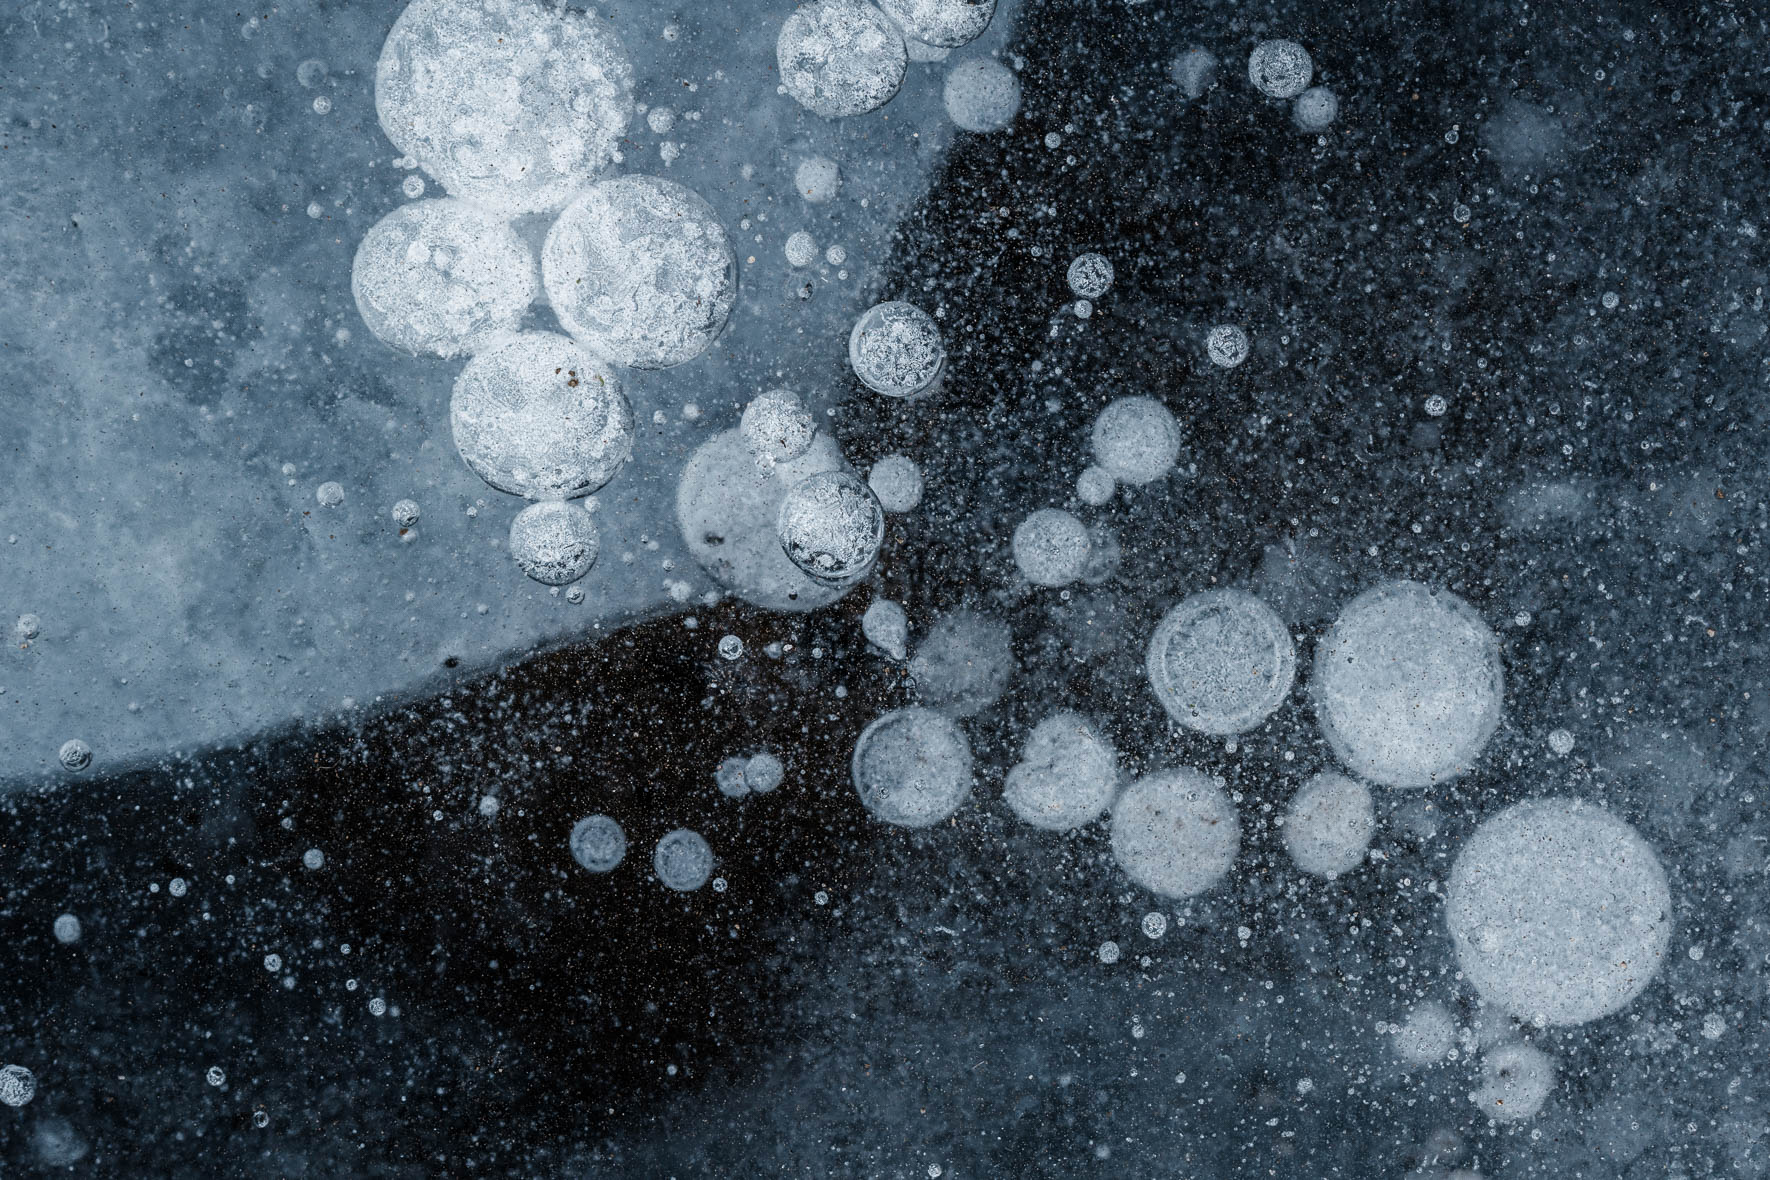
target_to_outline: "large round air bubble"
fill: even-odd
[[[1171,412],[1155,399],[1144,396],[1131,396],[1114,400],[1096,416],[1092,431],[1092,442],[1096,463],[1119,481],[1131,485],[1146,484],[1165,475],[1174,467],[1180,445],[1179,425]]]
[[[1023,822],[1050,831],[1069,831],[1098,817],[1109,805],[1119,780],[1117,752],[1095,725],[1075,712],[1061,711],[1041,720],[1027,739],[1020,761],[1007,772],[1003,800]]]
[[[972,783],[972,753],[963,733],[951,718],[927,708],[909,707],[889,712],[870,723],[858,738],[852,758],[852,780],[864,806],[876,818],[900,827],[927,828],[952,814],[968,797]]]
[[[706,840],[698,833],[686,828],[678,828],[666,833],[659,841],[654,851],[653,867],[658,879],[667,887],[678,892],[689,892],[699,889],[710,877],[714,863],[714,856]]]
[[[1214,736],[1240,733],[1259,725],[1283,702],[1290,690],[1295,674],[1295,648],[1288,629],[1272,609],[1247,592],[1228,588],[1195,592],[1167,612],[1155,628],[1147,651],[1146,672],[1155,695],[1175,722]]]
[[[512,523],[509,536],[509,551],[527,577],[550,586],[566,585],[583,577],[595,563],[601,546],[598,531],[588,512],[565,501],[544,501],[525,508]]]
[[[1297,868],[1306,873],[1331,879],[1362,865],[1376,825],[1370,791],[1361,783],[1329,770],[1311,777],[1296,794],[1283,820],[1282,838]]]
[[[571,831],[569,845],[572,856],[583,868],[594,873],[606,873],[617,867],[624,858],[627,846],[625,833],[617,821],[607,815],[597,814],[579,820]]]
[[[906,35],[926,45],[950,49],[969,43],[982,33],[988,25],[994,12],[996,0],[881,0],[880,8],[900,25]]]
[[[816,0],[795,9],[785,20],[777,40],[777,61],[781,82],[789,95],[813,112],[830,118],[858,115],[881,107],[897,93],[907,69],[907,50],[900,29],[876,7],[860,0]]]
[[[1239,849],[1239,825],[1235,809],[1216,782],[1197,770],[1183,768],[1155,771],[1131,784],[1120,796],[1112,811],[1111,844],[1116,863],[1139,885],[1164,897],[1183,898],[1203,893],[1222,879],[1233,865]]]
[[[978,133],[987,133],[1002,129],[1012,122],[1021,105],[1022,89],[1018,76],[1005,65],[991,58],[979,57],[960,63],[948,73],[942,97],[949,117],[962,129]]]
[[[871,390],[892,397],[911,397],[932,387],[944,369],[946,354],[941,335],[932,315],[905,301],[889,301],[870,308],[854,323],[849,340],[849,362],[858,379]]]
[[[848,471],[825,471],[800,480],[789,489],[777,512],[777,530],[781,545],[789,560],[810,578],[831,585],[849,585],[868,574],[874,564],[884,537],[884,511],[870,486]]]

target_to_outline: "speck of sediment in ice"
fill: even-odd
[[[876,818],[899,827],[917,828],[930,826],[952,814],[968,797],[972,784],[972,756],[969,744],[953,719],[932,710],[914,706],[889,712],[870,723],[857,740],[851,764],[852,779],[863,805]]]
[[[1076,484],[1077,497],[1085,504],[1096,507],[1105,505],[1111,500],[1116,490],[1116,480],[1112,473],[1098,465],[1089,465],[1079,474]]]
[[[53,927],[53,933],[58,942],[66,945],[78,942],[82,934],[82,925],[78,917],[70,913],[63,913],[54,920]]]
[[[868,472],[868,482],[885,512],[896,514],[911,512],[921,503],[924,490],[924,478],[920,466],[906,456],[894,454],[881,457]]]
[[[1578,799],[1550,797],[1521,802],[1484,821],[1458,852],[1446,891],[1445,915],[1462,972],[1488,1003],[1531,1023],[1578,1025],[1621,1010],[1647,987],[1665,959],[1673,928],[1668,878],[1655,852],[1632,827],[1593,804]]]
[[[559,322],[586,347],[618,364],[649,369],[672,367],[700,355],[723,329],[737,296],[736,261],[724,228],[710,204],[685,186],[655,177],[632,175],[593,184],[565,208],[547,235],[541,254],[542,280]]]
[[[1404,1064],[1417,1067],[1429,1065],[1444,1060],[1456,1045],[1457,1031],[1454,1017],[1443,1005],[1435,1002],[1424,1002],[1411,1009],[1401,1024],[1394,1026],[1392,1034],[1394,1051]]]
[[[1339,108],[1339,100],[1333,91],[1325,87],[1315,86],[1308,89],[1298,96],[1293,106],[1293,119],[1300,130],[1312,133],[1321,131],[1333,123],[1337,116]]]
[[[10,1107],[21,1107],[31,1101],[36,1091],[36,1080],[32,1071],[23,1065],[9,1064],[0,1068],[0,1103]]]
[[[906,35],[927,45],[950,49],[966,44],[978,37],[988,26],[995,8],[995,0],[880,0],[883,11],[900,25]]]
[[[659,841],[654,851],[653,868],[658,878],[666,887],[679,892],[692,892],[705,884],[712,872],[714,856],[706,840],[698,833],[686,828],[679,828],[666,833]]]
[[[1488,1117],[1498,1122],[1519,1122],[1535,1117],[1542,1109],[1554,1089],[1556,1070],[1555,1061],[1539,1049],[1521,1041],[1498,1046],[1484,1055],[1481,1064],[1481,1084],[1470,1096],[1472,1102]]]
[[[1272,98],[1290,99],[1299,95],[1308,87],[1313,75],[1313,62],[1307,51],[1294,40],[1275,39],[1260,42],[1251,53],[1248,64],[1248,79],[1262,93]]]
[[[1209,330],[1206,340],[1207,356],[1212,364],[1225,368],[1235,368],[1247,359],[1250,349],[1249,339],[1244,329],[1234,325],[1220,325]]]
[[[762,751],[752,756],[748,761],[745,768],[745,780],[751,791],[762,794],[770,793],[779,787],[784,780],[784,766],[780,758],[772,752]]]
[[[1095,725],[1077,713],[1062,710],[1041,720],[1029,735],[1019,761],[1005,776],[1003,802],[1026,824],[1049,831],[1069,831],[1098,817],[1108,806],[1120,780],[1116,750]]]
[[[890,397],[910,397],[932,388],[944,369],[946,353],[939,329],[931,315],[906,301],[889,301],[874,306],[857,319],[849,337],[849,360],[854,373],[867,388]]]
[[[816,114],[833,118],[863,114],[884,105],[899,91],[907,68],[907,50],[899,28],[877,8],[860,0],[815,0],[796,9],[786,18],[776,42],[780,81],[789,95]]]
[[[904,660],[907,654],[908,628],[907,614],[902,606],[891,600],[875,599],[863,614],[861,622],[863,634],[868,641],[896,660]]]
[[[1066,278],[1070,289],[1079,297],[1090,300],[1097,300],[1109,290],[1115,278],[1113,264],[1103,255],[1092,251],[1077,256],[1068,267]]]
[[[741,416],[740,429],[746,442],[761,464],[768,469],[781,462],[797,458],[810,449],[816,430],[812,416],[796,393],[783,387],[761,393],[747,405]]]
[[[589,514],[563,501],[544,501],[525,508],[512,522],[509,538],[509,551],[523,573],[535,581],[551,586],[564,585],[582,578],[593,567],[600,548],[598,530]]]
[[[988,708],[1000,698],[1016,668],[1009,629],[1004,621],[963,607],[937,619],[919,645],[909,667],[919,701],[960,717],[971,716]]]
[[[79,739],[69,739],[59,748],[58,759],[63,768],[71,772],[83,771],[90,766],[93,756],[93,751],[87,743]]]
[[[485,482],[502,491],[536,500],[582,497],[605,485],[632,455],[635,422],[620,379],[610,365],[569,338],[549,332],[527,332],[510,337],[473,358],[456,379],[449,407],[453,438],[463,460]]]
[[[1446,781],[1471,769],[1497,727],[1502,710],[1503,686],[1497,638],[1472,606],[1454,595],[1407,580],[1373,587],[1350,602],[1317,647],[1312,692],[1322,731],[1340,761],[1360,779],[1390,787],[1422,787]]]
[[[556,6],[498,0],[414,0],[397,20],[384,45],[375,73],[376,107],[384,132],[450,192],[507,215],[558,209],[614,160],[633,112],[633,76],[625,51],[605,20]]]
[[[363,321],[377,337],[395,348],[414,354],[427,353],[447,358],[476,352],[503,334],[513,331],[541,288],[533,255],[509,226],[488,213],[460,200],[418,200],[393,210],[368,230],[355,255],[351,287]]]
[[[1156,770],[1127,786],[1112,808],[1111,845],[1117,865],[1138,885],[1164,897],[1183,898],[1203,893],[1221,880],[1233,865],[1239,849],[1239,822],[1233,806],[1215,781],[1195,769]]]
[[[801,268],[813,264],[818,258],[818,248],[815,238],[807,231],[801,230],[790,234],[784,245],[783,251],[788,264],[795,268]]]
[[[1017,526],[1012,537],[1012,550],[1015,561],[1023,576],[1036,585],[1051,587],[1065,586],[1081,577],[1089,556],[1090,540],[1086,526],[1072,514],[1060,509],[1046,508],[1034,511]]]
[[[1296,794],[1285,817],[1281,835],[1294,863],[1302,872],[1331,879],[1362,865],[1376,824],[1370,791],[1362,784],[1336,772],[1324,771],[1310,778]]]
[[[944,105],[951,120],[963,129],[977,133],[988,133],[1007,127],[1013,120],[1021,105],[1022,89],[1018,76],[1005,65],[991,58],[978,57],[964,61],[949,71],[943,91]]]
[[[842,585],[857,581],[871,571],[884,537],[884,513],[877,498],[868,485],[848,471],[831,471],[815,474],[795,483],[788,491],[777,514],[777,530],[783,550],[794,565],[810,577],[827,584]]]
[[[1189,100],[1196,100],[1215,84],[1220,63],[1216,56],[1201,47],[1193,47],[1173,60],[1169,68],[1169,74]]]
[[[812,204],[821,204],[830,201],[840,192],[841,176],[839,165],[833,160],[823,156],[813,156],[800,161],[795,172],[795,189],[803,199]]]
[[[1180,446],[1179,426],[1172,413],[1154,398],[1138,395],[1117,399],[1104,408],[1095,419],[1092,430],[1092,443],[1096,463],[1119,481],[1131,485],[1146,484],[1165,475],[1174,465]]]
[[[1201,732],[1216,735],[1238,734],[1259,725],[1286,699],[1295,677],[1295,646],[1287,628],[1268,605],[1244,591],[1226,588],[1196,592],[1169,610],[1155,627],[1147,650],[1146,675],[1157,698],[1174,721]]]
[[[817,583],[794,565],[781,546],[777,530],[777,514],[790,486],[779,476],[787,469],[808,473],[815,469],[838,470],[844,465],[836,442],[820,432],[804,455],[778,466],[773,474],[760,468],[740,429],[732,429],[713,436],[696,449],[683,469],[676,496],[677,523],[688,549],[711,577],[746,601],[769,610],[808,611],[837,600],[845,588]]]
[[[569,847],[572,857],[585,869],[594,873],[606,873],[617,867],[624,858],[627,846],[626,836],[618,822],[606,815],[597,814],[579,820],[572,829],[569,839]]]

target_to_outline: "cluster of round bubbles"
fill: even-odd
[[[1240,834],[1236,810],[1215,781],[1195,769],[1158,770],[1130,784],[1112,807],[1111,844],[1116,863],[1140,886],[1165,897],[1182,898],[1204,893],[1227,874],[1239,851]]]
[[[633,112],[633,75],[621,44],[598,18],[530,0],[415,0],[396,21],[384,46],[376,71],[376,106],[385,134],[453,194],[508,215],[559,208],[612,161]]]
[[[752,400],[741,415],[740,429],[746,442],[762,464],[770,468],[777,463],[798,458],[810,448],[816,429],[811,415],[794,391],[776,388],[765,392]]]
[[[1086,526],[1074,515],[1061,509],[1047,508],[1034,511],[1017,526],[1012,536],[1012,549],[1015,561],[1023,576],[1036,585],[1051,587],[1064,586],[1080,578],[1087,567],[1091,544]]]
[[[777,516],[777,530],[782,548],[794,565],[813,579],[831,585],[850,585],[871,571],[884,537],[884,511],[870,487],[849,471],[821,472],[794,483],[782,500]]]
[[[447,358],[477,352],[496,338],[513,331],[540,289],[534,256],[508,224],[484,210],[460,200],[422,200],[398,207],[371,227],[360,244],[353,262],[352,289],[360,314],[371,331],[390,346],[415,354],[428,353]]]
[[[678,892],[692,892],[704,885],[712,873],[714,858],[711,848],[702,836],[690,829],[678,828],[666,833],[659,841],[654,851],[653,867],[658,879],[667,887]]]
[[[694,451],[685,466],[677,488],[676,509],[678,527],[690,552],[711,577],[750,603],[770,610],[809,611],[836,601],[845,588],[814,581],[789,560],[778,534],[778,516],[794,476],[802,477],[823,470],[840,470],[844,463],[835,441],[820,432],[804,456],[777,465],[772,472],[760,467],[740,428],[715,434]]]
[[[1171,717],[1184,726],[1213,736],[1240,733],[1259,725],[1286,699],[1295,678],[1295,643],[1282,620],[1261,600],[1237,588],[1196,592],[1168,611],[1159,622],[1148,645],[1146,670],[1153,692]]]
[[[1296,41],[1277,39],[1259,43],[1249,56],[1248,79],[1262,93],[1270,97],[1284,99],[1295,98],[1307,89],[1313,76],[1313,62],[1307,51]]]
[[[950,49],[966,44],[978,37],[988,26],[995,8],[995,0],[881,0],[881,8],[900,25],[906,35],[926,45]]]
[[[1518,1122],[1534,1118],[1546,1103],[1555,1085],[1555,1063],[1548,1055],[1528,1044],[1514,1042],[1497,1046],[1484,1056],[1481,1068],[1482,1085],[1470,1095],[1471,1101],[1489,1117],[1498,1122]]]
[[[654,177],[634,175],[603,181],[591,186],[566,207],[546,236],[541,259],[542,281],[559,322],[587,347],[619,364],[647,370],[682,364],[703,352],[725,325],[737,295],[736,261],[726,233],[711,205],[683,185]]]
[[[954,67],[947,76],[943,94],[944,104],[950,118],[962,129],[978,133],[987,133],[1002,129],[1012,122],[1021,105],[1022,91],[1020,80],[1012,70],[994,59],[981,57],[968,60]]]
[[[625,857],[627,846],[626,835],[617,821],[607,815],[597,814],[582,819],[575,824],[570,834],[569,847],[574,860],[585,869],[594,873],[606,873],[616,868]]]
[[[1665,873],[1654,851],[1630,826],[1591,803],[1569,798],[1543,798],[1520,803],[1485,821],[1464,844],[1450,872],[1445,914],[1462,971],[1487,1001],[1523,1019],[1557,1025],[1581,1024],[1620,1010],[1644,989],[1661,965],[1671,938],[1670,893]]]
[[[1098,465],[1120,482],[1132,485],[1146,484],[1167,474],[1174,466],[1180,447],[1179,425],[1171,412],[1156,399],[1139,395],[1116,399],[1096,416],[1092,432],[1093,451]]]
[[[853,782],[866,811],[884,822],[907,828],[927,828],[952,814],[969,797],[973,775],[972,753],[964,735],[951,718],[929,709],[913,706],[889,712],[870,723],[857,739],[851,766]]]
[[[493,488],[531,499],[576,498],[605,485],[631,456],[634,436],[633,416],[619,377],[609,365],[572,340],[554,333],[534,332],[515,335],[482,352],[467,364],[455,383],[449,410],[455,445],[470,468]]]
[[[1343,764],[1361,779],[1390,787],[1423,787],[1448,780],[1468,770],[1494,733],[1502,712],[1503,684],[1497,639],[1476,611],[1459,597],[1409,581],[1397,581],[1368,590],[1349,603],[1318,646],[1312,688],[1322,732]]]
[[[1306,782],[1295,796],[1286,815],[1282,831],[1284,843],[1297,867],[1305,873],[1332,879],[1361,865],[1376,825],[1371,792],[1363,784],[1332,771],[1318,773]]]
[[[1087,252],[1076,257],[1069,265],[1066,276],[1069,287],[1079,297],[1092,300],[1097,299],[1104,295],[1114,282],[1115,272],[1112,263],[1104,255],[1094,252]]]
[[[552,500],[530,505],[516,516],[510,528],[509,551],[521,570],[530,578],[549,586],[566,585],[583,577],[593,566],[600,550],[598,530],[587,512],[564,501]]]
[[[854,323],[849,340],[849,360],[854,373],[869,389],[890,397],[911,397],[932,387],[944,369],[946,353],[940,332],[931,315],[904,301],[889,301],[870,308]]]
[[[1117,755],[1112,745],[1092,723],[1074,712],[1060,711],[1039,722],[1027,740],[1020,762],[1010,769],[1005,780],[1003,800],[1019,819],[1035,827],[1052,831],[1069,831],[1093,820],[1109,806],[1119,778]]]
[[[897,93],[907,69],[907,49],[897,25],[873,5],[859,0],[817,0],[798,8],[785,20],[777,40],[777,58],[781,81],[789,95],[816,114],[833,118],[862,114],[882,106]]]

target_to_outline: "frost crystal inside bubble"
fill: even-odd
[[[1283,39],[1263,41],[1251,52],[1248,65],[1248,79],[1264,94],[1270,97],[1287,99],[1296,97],[1307,88],[1313,76],[1313,63],[1307,51],[1295,41]]]
[[[1295,673],[1295,648],[1287,628],[1269,606],[1242,590],[1225,589],[1196,592],[1165,613],[1149,643],[1146,670],[1154,694],[1175,721],[1202,732],[1224,736],[1256,727],[1281,704],[1289,692]]]
[[[877,497],[865,483],[844,470],[816,474],[794,484],[783,500],[776,521],[781,544],[789,559],[810,577],[833,585],[856,581],[870,570],[884,538],[884,514]]]
[[[593,566],[600,548],[598,532],[589,514],[580,508],[562,501],[547,501],[531,505],[518,514],[511,526],[509,540],[510,553],[524,574],[538,582],[552,586],[564,585],[582,578]]]
[[[885,714],[870,723],[857,740],[851,766],[853,782],[864,806],[876,818],[894,825],[913,828],[927,827],[949,816],[968,797],[972,782],[972,753],[963,733],[949,717],[925,708],[909,707]]]
[[[815,113],[831,118],[858,115],[884,105],[897,93],[907,68],[907,50],[899,28],[873,5],[856,0],[818,0],[795,9],[784,22],[777,40],[777,59],[781,81],[790,96]]]
[[[740,429],[747,444],[765,466],[770,467],[777,463],[798,458],[810,448],[816,429],[812,416],[796,393],[786,389],[772,389],[754,398],[742,413]]]
[[[856,321],[849,338],[849,360],[855,374],[868,388],[890,397],[909,397],[928,389],[938,379],[945,365],[946,353],[938,326],[928,313],[905,301],[890,301],[873,306]]]
[[[929,46],[952,48],[968,43],[977,37],[987,28],[995,9],[995,0],[881,0],[880,8],[899,24],[907,36]]]
[[[1097,300],[1112,286],[1115,274],[1112,264],[1104,255],[1092,251],[1076,256],[1067,269],[1067,282],[1073,292],[1084,299]]]

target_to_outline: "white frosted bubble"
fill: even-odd
[[[15,623],[15,634],[19,640],[27,642],[37,638],[41,630],[41,619],[36,613],[27,613],[20,614]]]
[[[1316,86],[1308,89],[1298,96],[1293,107],[1293,117],[1297,127],[1306,132],[1319,132],[1332,124],[1337,117],[1339,109],[1338,95],[1326,87]]]
[[[784,245],[783,252],[789,265],[796,268],[806,267],[814,263],[818,256],[818,246],[814,236],[807,231],[801,230],[790,234]]]
[[[659,841],[654,851],[653,868],[658,878],[666,887],[679,892],[689,892],[699,889],[711,876],[714,860],[711,848],[702,836],[690,829],[679,828],[666,833]]]
[[[862,114],[882,106],[898,92],[907,68],[907,51],[899,28],[877,8],[860,0],[817,0],[799,7],[785,20],[776,43],[780,79],[788,94],[816,114],[833,118]]]
[[[911,662],[910,671],[920,700],[960,717],[971,716],[993,705],[1005,690],[1015,668],[1010,629],[1002,620],[964,608],[940,617],[929,630]]]
[[[752,756],[748,761],[745,768],[745,780],[751,790],[757,793],[770,793],[779,787],[784,780],[784,766],[780,758],[771,752],[763,751]]]
[[[732,429],[713,436],[696,449],[683,470],[676,497],[677,522],[687,547],[710,576],[747,601],[770,610],[808,611],[837,600],[844,589],[817,583],[798,569],[784,553],[777,530],[777,517],[789,487],[778,475],[787,465],[775,468],[775,475],[760,468],[740,429]],[[843,461],[834,440],[819,433],[806,453],[791,463],[796,470],[810,464],[831,470],[840,469]]]
[[[721,637],[717,646],[718,653],[723,658],[729,661],[736,661],[742,658],[745,650],[745,646],[742,639],[734,634],[728,634]]]
[[[1097,957],[1102,964],[1109,965],[1115,964],[1120,960],[1122,952],[1119,945],[1116,941],[1108,940],[1100,944],[1097,950]]]
[[[302,859],[303,866],[310,871],[316,871],[324,866],[325,858],[323,851],[317,848],[310,848],[304,852]]]
[[[413,500],[406,498],[398,501],[392,506],[390,514],[397,525],[404,530],[416,524],[421,514],[420,506]]]
[[[924,479],[920,466],[906,456],[894,454],[879,459],[869,471],[868,482],[885,512],[895,514],[908,513],[920,505],[924,491]]]
[[[545,585],[561,586],[582,578],[594,565],[600,549],[598,530],[589,514],[563,501],[544,501],[529,506],[517,515],[510,528],[509,551],[525,575]]]
[[[988,26],[995,8],[995,0],[881,0],[880,8],[901,26],[906,35],[927,45],[949,49],[966,44],[978,37]]]
[[[78,739],[70,739],[62,744],[58,751],[58,760],[65,770],[72,772],[83,771],[90,766],[93,756],[93,751],[85,741]]]
[[[1220,325],[1209,330],[1206,339],[1207,356],[1211,363],[1224,368],[1234,368],[1243,363],[1249,355],[1250,343],[1246,332],[1237,325]]]
[[[952,814],[968,798],[972,783],[972,753],[963,733],[952,719],[932,710],[914,706],[889,712],[871,722],[857,739],[851,765],[852,780],[864,806],[875,818],[897,826],[915,828],[929,827]]]
[[[839,193],[841,185],[841,173],[837,162],[824,156],[814,156],[801,160],[795,172],[795,188],[802,198],[811,204],[821,204],[830,201]]]
[[[676,122],[675,112],[667,106],[657,106],[648,111],[646,116],[647,124],[652,132],[659,135],[666,134],[675,128]]]
[[[1116,863],[1139,885],[1164,897],[1185,898],[1204,892],[1221,880],[1233,865],[1239,849],[1239,824],[1235,810],[1216,782],[1197,770],[1185,768],[1155,771],[1127,787],[1112,808],[1111,844]]]
[[[810,449],[816,430],[812,415],[795,392],[781,387],[766,391],[751,401],[742,413],[740,427],[744,440],[765,468],[771,469],[775,464],[798,458]]]
[[[1154,631],[1147,651],[1146,672],[1153,691],[1170,716],[1184,726],[1213,735],[1237,734],[1256,727],[1282,704],[1294,683],[1295,645],[1282,620],[1262,601],[1244,591],[1226,588],[1193,593],[1166,613]]]
[[[1452,1015],[1442,1004],[1427,1001],[1412,1008],[1402,1023],[1393,1028],[1393,1046],[1398,1057],[1410,1066],[1425,1066],[1444,1060],[1456,1046],[1458,1028]]]
[[[422,177],[414,175],[409,175],[401,183],[402,194],[409,199],[417,199],[422,197],[426,190],[426,183]]]
[[[341,506],[345,501],[345,493],[342,485],[336,481],[326,481],[319,485],[315,494],[316,500],[322,507],[333,508]]]
[[[941,375],[947,356],[938,326],[930,314],[904,301],[887,301],[871,308],[854,323],[849,340],[849,361],[855,374],[867,388],[890,397],[910,397],[930,388]]]
[[[1653,849],[1628,825],[1593,804],[1570,798],[1543,798],[1520,803],[1483,822],[1459,852],[1448,881],[1445,914],[1463,973],[1489,1003],[1526,1020],[1558,1025],[1580,1024],[1621,1010],[1648,985],[1665,959],[1673,927],[1667,877]]]
[[[454,442],[467,465],[493,488],[531,499],[573,498],[587,495],[607,483],[631,456],[634,437],[633,415],[621,382],[612,367],[571,339],[549,332],[528,332],[511,337],[474,357],[457,378],[450,403],[450,419]]]
[[[36,1080],[32,1071],[23,1065],[9,1064],[0,1068],[0,1103],[12,1107],[21,1107],[31,1101],[36,1091]]]
[[[79,941],[82,935],[82,925],[78,917],[70,913],[63,913],[56,918],[53,923],[53,933],[58,942],[65,944],[72,944]]]
[[[864,577],[872,568],[884,538],[884,514],[877,497],[865,483],[848,471],[826,471],[798,481],[788,490],[777,515],[777,530],[782,548],[792,563],[811,578],[832,585],[850,584]]]
[[[558,209],[614,159],[632,114],[632,73],[622,46],[604,21],[585,13],[511,0],[414,0],[397,20],[384,45],[376,72],[376,105],[383,129],[395,145],[412,156],[450,192],[507,214]]]
[[[1044,830],[1069,831],[1098,817],[1110,804],[1119,780],[1117,751],[1092,723],[1075,712],[1059,711],[1039,722],[1028,737],[1019,762],[1006,774],[1003,802],[1025,823]]]
[[[715,784],[720,793],[729,798],[737,798],[747,795],[751,789],[747,781],[746,774],[748,760],[741,756],[732,756],[722,760],[715,773]]]
[[[452,357],[478,351],[503,334],[513,331],[540,289],[534,256],[508,225],[483,210],[458,200],[419,200],[395,209],[369,229],[355,255],[351,286],[362,320],[379,339],[402,351]]]
[[[1397,581],[1366,591],[1348,604],[1317,648],[1312,690],[1322,731],[1341,762],[1360,778],[1391,787],[1421,787],[1443,782],[1467,771],[1482,752],[1501,719],[1503,685],[1497,640],[1478,613],[1458,596],[1409,581]]]
[[[1006,66],[992,58],[980,57],[962,62],[949,71],[943,93],[945,107],[950,118],[961,128],[978,133],[987,133],[1002,129],[1012,122],[1021,105],[1022,89],[1018,76]]]
[[[1289,99],[1298,96],[1308,87],[1313,75],[1313,62],[1307,51],[1297,42],[1284,39],[1275,39],[1259,43],[1249,56],[1248,76],[1251,83],[1264,94],[1272,98]]]
[[[1190,100],[1196,100],[1215,84],[1220,62],[1216,56],[1201,47],[1193,47],[1175,59],[1170,65],[1169,75]]]
[[[1076,484],[1076,492],[1079,499],[1085,504],[1097,507],[1108,504],[1116,491],[1116,480],[1111,472],[1098,465],[1089,465],[1078,476]]]
[[[1481,1085],[1470,1096],[1472,1102],[1490,1118],[1498,1122],[1519,1122],[1535,1117],[1542,1109],[1554,1089],[1556,1070],[1554,1059],[1527,1043],[1513,1042],[1496,1047],[1487,1052],[1481,1061]]]
[[[1162,938],[1168,930],[1169,922],[1167,915],[1159,911],[1150,911],[1143,916],[1140,927],[1145,936],[1153,940]]]
[[[1571,753],[1576,743],[1571,732],[1564,728],[1558,728],[1551,731],[1547,739],[1547,743],[1552,752],[1559,756],[1565,756]]]
[[[1090,550],[1090,537],[1084,524],[1070,512],[1046,507],[1032,513],[1016,527],[1012,539],[1012,550],[1017,567],[1028,580],[1036,585],[1055,587],[1066,585],[1080,578],[1087,564]]]
[[[723,329],[737,296],[736,261],[725,230],[709,203],[684,186],[655,177],[632,175],[593,184],[567,206],[546,236],[541,258],[542,280],[559,322],[592,351],[619,364],[648,369],[671,367],[700,355]]]
[[[1285,817],[1281,835],[1296,867],[1313,875],[1332,878],[1362,865],[1376,825],[1371,794],[1363,784],[1330,770],[1311,777],[1296,794]]]
[[[1096,418],[1092,430],[1092,443],[1097,464],[1123,483],[1141,485],[1162,477],[1174,466],[1180,446],[1179,426],[1172,413],[1158,401],[1146,396],[1131,396],[1117,399],[1104,408]]]
[[[607,815],[597,814],[579,820],[572,829],[569,839],[569,846],[572,857],[585,869],[594,873],[606,873],[617,867],[624,858],[627,846],[626,836],[619,823]]]
[[[894,659],[903,660],[907,654],[909,626],[906,612],[900,604],[887,599],[875,599],[864,612],[861,622],[864,637]]]
[[[1090,300],[1097,300],[1112,286],[1115,276],[1113,265],[1103,254],[1088,252],[1077,256],[1067,269],[1067,281],[1070,288],[1077,296]]]

